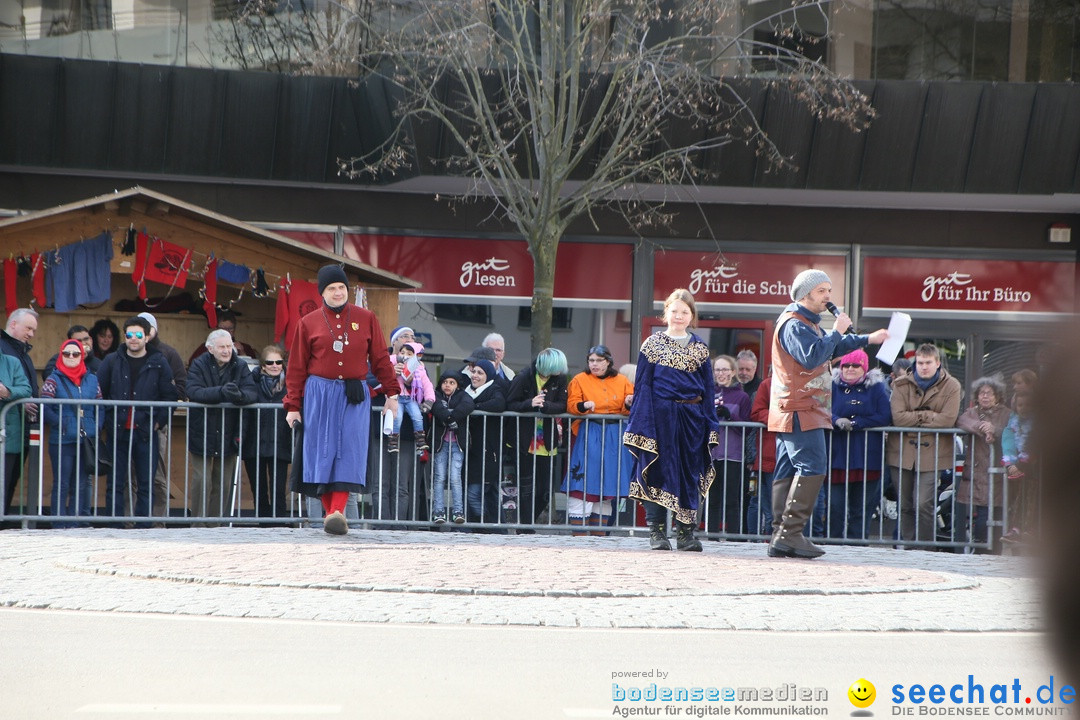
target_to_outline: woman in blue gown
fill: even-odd
[[[668,329],[651,335],[641,346],[634,385],[635,395],[623,441],[634,456],[630,495],[643,502],[650,531],[650,547],[655,550],[671,550],[666,531],[666,516],[668,509],[674,514],[678,550],[701,551],[701,543],[694,535],[700,498],[707,493],[715,475],[710,453],[719,440],[719,425],[713,401],[714,385],[708,345],[688,329],[696,324],[697,316],[693,297],[686,289],[676,289],[665,300],[663,317]]]

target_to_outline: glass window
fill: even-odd
[[[552,330],[568,330],[572,329],[572,309],[564,307],[554,307],[552,313]],[[531,327],[531,308],[527,306],[521,306],[518,311],[518,319],[517,324],[519,329],[526,329]]]
[[[433,307],[436,319],[441,322],[446,321],[480,325],[491,325],[491,306],[480,304],[460,304],[434,303]]]

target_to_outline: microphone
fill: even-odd
[[[825,303],[826,309],[835,317],[839,317],[840,311],[836,305],[830,301]],[[845,334],[857,334],[855,329],[853,325],[846,330]]]

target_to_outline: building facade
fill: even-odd
[[[767,167],[749,148],[730,146],[715,158],[715,184],[664,195],[674,218],[670,230],[639,238],[612,214],[571,227],[560,248],[553,341],[582,369],[587,348],[601,341],[611,346],[619,362],[634,360],[639,339],[657,324],[654,309],[672,287],[689,286],[700,299],[706,335],[716,353],[750,348],[764,355],[772,321],[786,300],[786,283],[808,263],[830,269],[842,304],[863,328],[878,327],[895,308],[913,314],[912,337],[940,342],[949,352],[951,370],[961,375],[1032,365],[1042,330],[1075,309],[1076,244],[1070,233],[1080,216],[1080,114],[1077,8],[1048,0],[975,2],[840,2],[824,16],[803,18],[804,38],[773,37],[764,19],[781,6],[776,0],[732,2],[731,28],[750,28],[762,42],[798,42],[836,71],[860,80],[878,115],[868,131],[855,134],[803,114],[769,82],[769,59],[719,69],[760,78],[751,96],[756,118],[792,162],[781,169]],[[454,179],[421,170],[401,180],[355,183],[338,176],[338,161],[372,146],[389,111],[385,93],[337,78],[207,69],[211,66],[288,68],[288,59],[262,63],[220,42],[243,18],[244,5],[220,2],[149,3],[111,0],[60,5],[34,0],[0,0],[0,203],[9,212],[38,209],[139,184],[423,282],[418,291],[402,293],[399,322],[428,335],[432,352],[462,358],[492,330],[506,335],[509,364],[528,363],[531,268],[526,248],[513,229],[493,219],[490,202],[447,203]],[[437,157],[441,137],[420,137],[419,155]],[[281,4],[276,15],[294,19],[296,9]]]

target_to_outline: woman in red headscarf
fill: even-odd
[[[59,516],[87,516],[91,514],[92,500],[91,464],[96,460],[80,453],[84,435],[95,445],[99,424],[100,406],[71,402],[60,403],[43,403],[45,423],[50,426],[48,447],[53,473],[51,501],[52,514]],[[61,344],[59,360],[53,372],[42,385],[40,397],[74,400],[100,400],[102,396],[96,375],[87,371],[84,347],[80,341],[70,339]],[[77,524],[73,522],[56,522],[53,527],[71,527]]]

